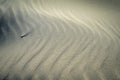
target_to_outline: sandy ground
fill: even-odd
[[[120,54],[120,12],[118,6],[117,7],[106,4],[102,4],[85,2],[64,0],[59,1],[55,0],[50,1],[48,0],[10,0],[5,0],[7,2],[1,1],[2,5],[0,5],[0,45],[0,80],[120,80],[120,58],[119,60]]]

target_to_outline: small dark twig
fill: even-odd
[[[29,35],[30,33],[29,32],[20,36],[22,37],[20,38],[23,38]]]

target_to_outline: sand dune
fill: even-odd
[[[63,1],[63,0],[23,0],[9,0],[3,1],[1,0],[0,4],[0,80],[120,80],[120,65],[119,61],[120,51],[120,24],[119,20],[120,18],[118,5],[116,9],[115,6],[111,6],[110,4],[99,4],[96,2],[92,4],[88,2],[67,0]]]

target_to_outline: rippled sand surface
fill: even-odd
[[[116,5],[108,4],[103,2],[101,3],[94,0],[93,2],[89,1],[85,1],[75,0],[76,1],[68,0],[1,0],[0,3],[0,80],[120,80],[120,22],[120,7]]]

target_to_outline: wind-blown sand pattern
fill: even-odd
[[[87,1],[58,0],[1,0],[0,3],[0,80],[120,80],[120,22],[120,13],[119,6],[111,5],[107,3],[103,4],[96,1],[92,1],[95,3],[91,3]]]

